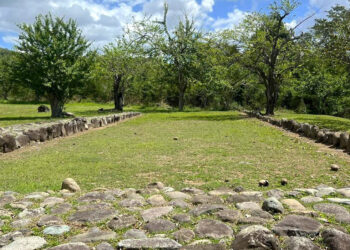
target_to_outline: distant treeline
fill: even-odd
[[[175,27],[169,27],[167,21],[168,6],[164,5],[164,19],[155,21],[149,16],[126,27],[123,35],[107,46],[98,50],[92,50],[90,44],[82,35],[75,21],[51,16],[51,14],[38,16],[33,24],[22,24],[18,43],[13,51],[0,48],[0,99],[16,101],[50,101],[53,116],[60,116],[65,103],[70,100],[91,100],[99,102],[114,102],[116,110],[122,110],[124,105],[131,104],[156,105],[161,103],[182,109],[185,105],[217,110],[244,108],[261,111],[271,115],[277,107],[290,109],[303,113],[328,114],[346,117],[350,117],[350,10],[343,6],[335,6],[328,11],[326,19],[317,19],[313,27],[306,32],[300,32],[299,25],[291,27],[285,23],[298,6],[297,2],[290,0],[282,0],[270,6],[270,13],[251,13],[236,28],[215,32],[203,32],[195,26],[196,21],[185,15]]]

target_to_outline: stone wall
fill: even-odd
[[[115,114],[104,116],[81,118],[68,119],[52,122],[46,122],[16,125],[4,128],[0,128],[0,153],[7,153],[28,145],[34,142],[42,142],[59,137],[69,136],[89,129],[103,127],[108,125],[114,123],[140,115],[138,112],[129,112],[127,113]]]
[[[331,146],[335,148],[343,149],[350,154],[350,140],[348,132],[334,132],[327,129],[321,129],[315,125],[311,125],[307,123],[300,123],[294,120],[287,119],[283,118],[284,119],[278,119],[266,116],[264,116],[259,113],[255,112],[247,111],[246,113],[250,116],[255,117],[271,124],[301,135],[314,140],[317,142],[325,144]]]

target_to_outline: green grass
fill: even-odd
[[[333,116],[325,115],[300,114],[295,113],[291,111],[287,111],[285,110],[276,112],[275,117],[280,118],[284,118],[293,119],[299,122],[312,124],[317,126],[335,131],[345,131],[350,132],[350,119],[342,118]]]
[[[10,126],[16,124],[29,123],[34,122],[38,122],[52,120],[50,117],[51,113],[38,113],[37,109],[40,104],[10,104],[0,103],[0,127]],[[96,111],[100,108],[108,109],[112,109],[114,105],[108,104],[84,103],[70,103],[66,105],[66,112],[73,112],[77,116],[93,116],[100,115],[102,114]]]
[[[177,188],[188,186],[196,186],[206,189],[211,189],[221,186],[230,186],[241,185],[245,188],[259,190],[257,183],[261,179],[269,179],[271,188],[281,188],[280,183],[281,178],[287,178],[289,182],[287,189],[298,187],[312,187],[322,183],[338,187],[349,185],[350,159],[320,152],[317,146],[305,143],[295,138],[290,138],[282,132],[255,119],[249,119],[237,112],[146,112],[146,113],[141,117],[103,129],[90,131],[84,134],[57,140],[0,156],[0,190],[12,190],[23,193],[38,190],[59,190],[62,180],[68,177],[74,178],[85,191],[98,187],[131,187],[140,188],[153,181],[161,181],[167,185]],[[333,173],[328,169],[333,162],[343,167],[339,172]],[[178,136],[178,140],[172,139]]]

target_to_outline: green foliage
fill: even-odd
[[[22,32],[19,37],[19,43],[16,47],[19,53],[17,53],[18,60],[18,64],[16,68],[16,74],[19,82],[33,89],[39,95],[45,96],[49,101],[51,105],[53,117],[61,116],[64,103],[72,97],[77,91],[88,82],[91,63],[95,52],[88,52],[89,42],[81,35],[81,31],[78,28],[76,22],[71,19],[66,22],[61,18],[56,17],[54,18],[50,15],[39,15],[33,24],[23,24],[18,26]]]

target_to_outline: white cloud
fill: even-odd
[[[123,28],[134,19],[140,20],[145,13],[153,15],[156,18],[162,18],[164,0],[67,0],[0,0],[0,33],[19,33],[19,29],[17,25],[23,23],[33,23],[37,15],[51,13],[57,16],[62,16],[75,19],[82,30],[84,35],[97,46],[100,46],[112,42],[115,37],[122,34]],[[175,25],[178,21],[185,13],[194,18],[198,26],[209,26],[213,20],[208,14],[213,11],[215,0],[203,0],[199,3],[195,0],[168,0],[169,4],[169,8],[168,21],[170,25]],[[10,40],[8,36],[1,39],[14,42],[14,39]],[[134,6],[138,6],[139,12],[134,11]]]
[[[3,36],[2,39],[5,43],[13,44],[17,42],[18,38],[19,37],[15,36],[7,35],[8,36]]]
[[[238,24],[245,18],[248,13],[249,12],[245,12],[238,9],[234,9],[232,12],[228,13],[227,17],[225,18],[218,18],[213,24],[214,29],[218,30],[222,29],[231,28]]]

